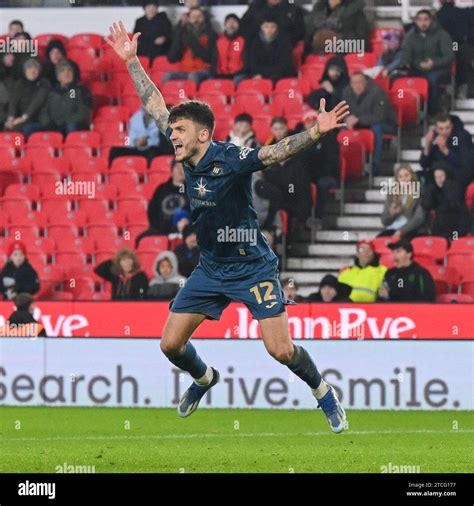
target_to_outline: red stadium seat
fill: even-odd
[[[173,63],[169,62],[167,56],[159,56],[154,58],[151,69],[153,71],[159,71],[170,72],[180,70],[180,66],[179,62],[177,63]]]
[[[58,252],[56,255],[55,264],[59,267],[63,268],[66,274],[66,280],[69,275],[70,277],[70,272],[74,269],[80,268],[87,263],[86,260],[87,260],[86,255],[80,252],[71,252]]]
[[[129,120],[130,114],[126,107],[122,106],[114,105],[116,106],[104,106],[100,108],[97,112],[95,120],[112,121],[119,121],[126,124]]]
[[[169,246],[168,236],[160,235],[162,236],[148,236],[141,239],[138,249],[138,251],[152,251],[157,253],[168,250]]]
[[[24,197],[34,202],[38,201],[40,196],[40,190],[38,186],[33,184],[12,184],[7,187],[4,196],[7,197]]]
[[[445,238],[441,237],[431,236],[421,236],[413,239],[411,243],[413,247],[415,256],[419,259],[421,257],[430,257],[438,261],[443,259],[446,255],[448,248],[448,242]]]
[[[78,131],[72,132],[68,134],[65,140],[65,146],[71,146],[86,147],[97,150],[100,146],[101,142],[100,136],[98,133],[87,130]]]
[[[99,34],[91,33],[77,33],[70,38],[68,44],[68,51],[77,48],[91,48],[98,52],[100,51],[103,46],[103,36]]]
[[[371,240],[374,246],[375,250],[375,252],[381,255],[389,254],[393,254],[391,249],[389,249],[388,245],[395,241],[394,240],[393,238],[389,236],[385,237],[378,237]]]
[[[4,146],[9,145],[14,149],[17,154],[23,149],[25,144],[25,140],[23,134],[18,132],[0,132],[0,146]]]
[[[306,63],[300,67],[300,77],[305,80],[309,82],[312,91],[313,90],[318,89],[320,86],[319,82],[323,74],[324,70],[325,64],[306,64]]]
[[[84,197],[77,200],[79,210],[86,213],[88,217],[101,216],[105,215],[109,210],[109,205],[107,200],[98,198],[91,199]]]
[[[414,93],[409,90],[405,90],[399,91],[392,89],[389,96],[397,112],[397,162],[400,162],[401,150],[401,132],[403,128],[410,127],[415,127],[419,122],[420,99],[419,95]]]
[[[474,212],[474,182],[470,183],[467,187],[465,196],[466,200],[466,205],[471,212]]]
[[[427,107],[429,95],[429,84],[427,79],[420,77],[405,77],[396,79],[392,84],[392,91],[399,94],[408,91],[418,96],[419,98],[419,106],[422,107],[422,113],[425,120],[427,119]]]
[[[144,175],[147,170],[147,159],[143,156],[122,156],[114,159],[111,164],[110,173],[115,172],[120,172],[124,171],[133,170],[136,174],[140,175]]]
[[[448,251],[447,258],[447,265],[448,267],[456,269],[460,275],[464,275],[471,271],[472,271],[474,263],[474,252],[470,253],[464,252]]]
[[[0,169],[4,168],[8,168],[10,167],[12,162],[15,158],[15,150],[10,146],[0,146]]]
[[[172,167],[174,163],[174,155],[161,155],[154,158],[151,163],[149,168],[150,172],[160,171],[171,174]]]
[[[107,239],[112,240],[118,237],[117,230],[114,224],[90,224],[87,229],[88,237],[92,238],[97,244],[97,241],[102,241]]]
[[[213,110],[221,108],[227,104],[227,99],[226,95],[219,93],[203,93],[199,92],[196,97],[197,99],[206,103],[210,106]]]
[[[123,171],[125,170],[117,171],[119,170],[112,172],[111,171],[108,177],[108,182],[115,185],[118,189],[119,193],[119,196],[125,196],[136,193],[136,187],[139,183],[137,174],[133,171]]]
[[[318,65],[324,67],[327,61],[332,58],[335,54],[326,53],[328,54],[309,54],[306,58],[304,62],[304,64],[309,65]]]
[[[189,98],[193,98],[196,94],[197,90],[197,86],[195,81],[189,80],[181,80],[169,80],[161,87],[161,91],[163,95],[170,94],[178,94],[182,99]]]
[[[68,43],[68,37],[62,34],[56,33],[43,33],[45,34],[40,34],[36,36],[34,40],[38,43],[39,46],[43,46],[46,47],[49,43],[51,40],[56,39],[60,40],[66,47]]]
[[[243,79],[239,84],[237,88],[237,94],[242,93],[248,91],[253,92],[257,92],[263,95],[267,98],[271,96],[273,89],[273,84],[272,80],[268,79],[260,78],[253,78],[251,79]]]
[[[151,188],[153,193],[156,188],[161,185],[165,183],[169,180],[171,176],[171,171],[170,173],[150,171],[148,174],[148,182],[146,186],[147,188]],[[150,191],[147,189],[144,190],[146,194]]]
[[[439,294],[447,292],[452,292],[457,291],[457,288],[460,282],[460,276],[458,272],[454,269],[439,265],[428,265],[424,267],[429,271],[435,282],[436,288],[436,292]]]
[[[55,242],[52,238],[48,237],[38,237],[33,242],[28,245],[28,251],[35,251],[40,252],[50,257],[54,255],[56,251],[56,246]]]
[[[29,251],[27,255],[28,260],[32,266],[37,272],[40,271],[48,265],[47,260],[47,256],[44,254],[40,252],[34,251]]]
[[[199,94],[213,94],[217,93],[222,94],[229,98],[233,96],[235,91],[235,87],[233,81],[229,79],[207,79],[200,84],[199,90]]]
[[[128,216],[135,214],[143,213],[146,219],[147,200],[143,197],[133,198],[127,197],[125,198],[119,198],[117,202],[118,204],[118,209],[126,212]]]
[[[286,92],[290,92],[299,93],[305,97],[309,95],[311,91],[311,87],[309,82],[307,80],[299,78],[284,78],[277,81],[275,88],[274,93]]]
[[[390,254],[384,254],[380,256],[380,264],[384,265],[389,269],[394,267],[395,265],[393,256],[390,252]]]
[[[122,96],[121,101],[123,107],[127,108],[128,111],[130,116],[132,115],[140,109],[142,105],[141,101],[137,94],[135,93],[136,94],[124,95]]]
[[[43,131],[41,132],[34,132],[29,136],[27,145],[29,147],[38,145],[43,147],[48,146],[53,149],[58,150],[62,147],[63,141],[63,136],[60,132],[50,131]]]
[[[68,224],[55,224],[53,223],[47,227],[47,237],[51,238],[55,241],[56,245],[59,250],[66,250],[71,251],[71,244],[74,244],[76,238],[78,238],[78,227],[70,223]]]
[[[153,279],[157,273],[154,271],[154,267],[158,255],[154,252],[146,251],[138,251],[138,255],[142,269],[145,272],[149,279]]]
[[[437,296],[436,300],[437,302],[452,303],[470,303],[474,302],[474,297],[468,294],[460,293],[462,294],[450,293],[445,293]]]
[[[345,161],[346,165],[347,177],[352,179],[357,178],[361,178],[363,174],[365,163],[366,156],[364,146],[361,144],[355,142],[351,142],[348,144],[340,143],[340,155]]]
[[[3,197],[0,202],[1,202],[1,208],[3,213],[11,214],[16,213],[28,213],[32,210],[32,206],[30,200],[25,197],[16,196],[18,197]]]
[[[272,97],[272,104],[273,106],[272,110],[274,116],[303,115],[303,96],[299,93],[290,93],[290,96],[286,90],[282,92],[275,92]]]
[[[215,115],[215,128],[213,136],[214,140],[221,141],[225,141],[233,127],[233,121],[232,117],[228,116],[219,116]]]
[[[365,52],[363,53],[350,53],[345,55],[344,58],[350,74],[357,71],[362,71],[368,68],[374,67],[376,64],[377,58],[375,54],[370,52]]]
[[[32,224],[32,225],[25,224],[23,225],[16,225],[8,227],[8,236],[14,240],[21,241],[28,245],[28,244],[33,242],[40,237],[40,233],[39,229],[36,225]]]
[[[104,158],[100,157],[90,157],[79,157],[71,161],[72,171],[72,175],[76,172],[81,172],[85,173],[89,172],[101,174],[106,174],[107,170],[107,162]]]
[[[42,229],[46,226],[48,221],[47,216],[40,212],[36,211],[31,211],[28,213],[20,213],[14,212],[13,214],[1,213],[2,218],[9,218],[3,222],[8,224],[9,226],[24,225],[33,225],[38,227]]]
[[[448,254],[458,253],[459,254],[474,254],[474,237],[470,236],[465,237],[461,237],[456,240],[453,240],[451,244],[449,249]]]
[[[252,127],[255,133],[257,139],[260,144],[265,144],[267,140],[271,137],[271,121],[272,117],[268,115],[269,116],[257,116],[253,118],[253,125]]]

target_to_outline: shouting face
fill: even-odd
[[[209,129],[192,121],[192,120],[183,118],[176,121],[169,125],[172,130],[170,138],[175,150],[176,161],[179,162],[187,161],[199,153],[204,144],[209,140],[211,135]]]

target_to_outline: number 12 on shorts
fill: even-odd
[[[252,292],[255,296],[258,304],[272,300],[276,299],[277,297],[276,295],[271,293],[273,290],[273,283],[268,281],[254,286],[254,287],[250,288],[250,292]],[[269,309],[270,309],[278,302],[272,302],[264,306]],[[263,297],[263,301],[259,288],[265,289]]]

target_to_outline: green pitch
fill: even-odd
[[[399,466],[415,466],[415,472],[472,472],[474,418],[472,412],[460,411],[428,412],[354,411],[348,412],[349,430],[339,435],[332,434],[320,410],[308,411],[201,409],[187,419],[180,419],[174,409],[76,408],[54,407],[0,407],[0,472],[58,472],[58,466],[79,466],[77,470],[94,468],[95,472],[166,472],[170,473],[221,472],[273,472],[277,473],[300,472],[396,472]]]

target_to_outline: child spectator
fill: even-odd
[[[326,302],[342,303],[351,302],[349,296],[352,289],[349,285],[339,282],[335,276],[329,274],[324,276],[319,285],[319,291],[311,294],[307,297],[306,301],[316,303],[321,302],[328,303]]]
[[[26,256],[27,253],[25,244],[20,241],[17,241],[10,244],[7,251],[8,259],[0,274],[0,289],[4,299],[9,300],[13,299],[19,293],[28,293],[33,295],[39,291],[40,283],[38,276],[35,270],[29,262]]]
[[[33,297],[28,293],[19,293],[14,297],[13,301],[16,307],[15,311],[9,316],[8,321],[9,327],[15,326],[15,330],[18,336],[25,337],[48,337],[42,324],[33,317],[35,307]],[[11,329],[10,332],[14,332]]]
[[[148,279],[145,273],[141,270],[139,260],[136,254],[132,250],[125,248],[121,248],[117,253],[113,259],[104,261],[95,267],[94,271],[96,274],[112,284],[112,300],[145,300],[148,289]]]
[[[155,277],[150,281],[150,285],[148,291],[148,298],[156,300],[163,300],[167,301],[173,299],[184,284],[186,278],[178,274],[178,262],[175,254],[170,251],[164,251],[158,255],[154,267]]]

